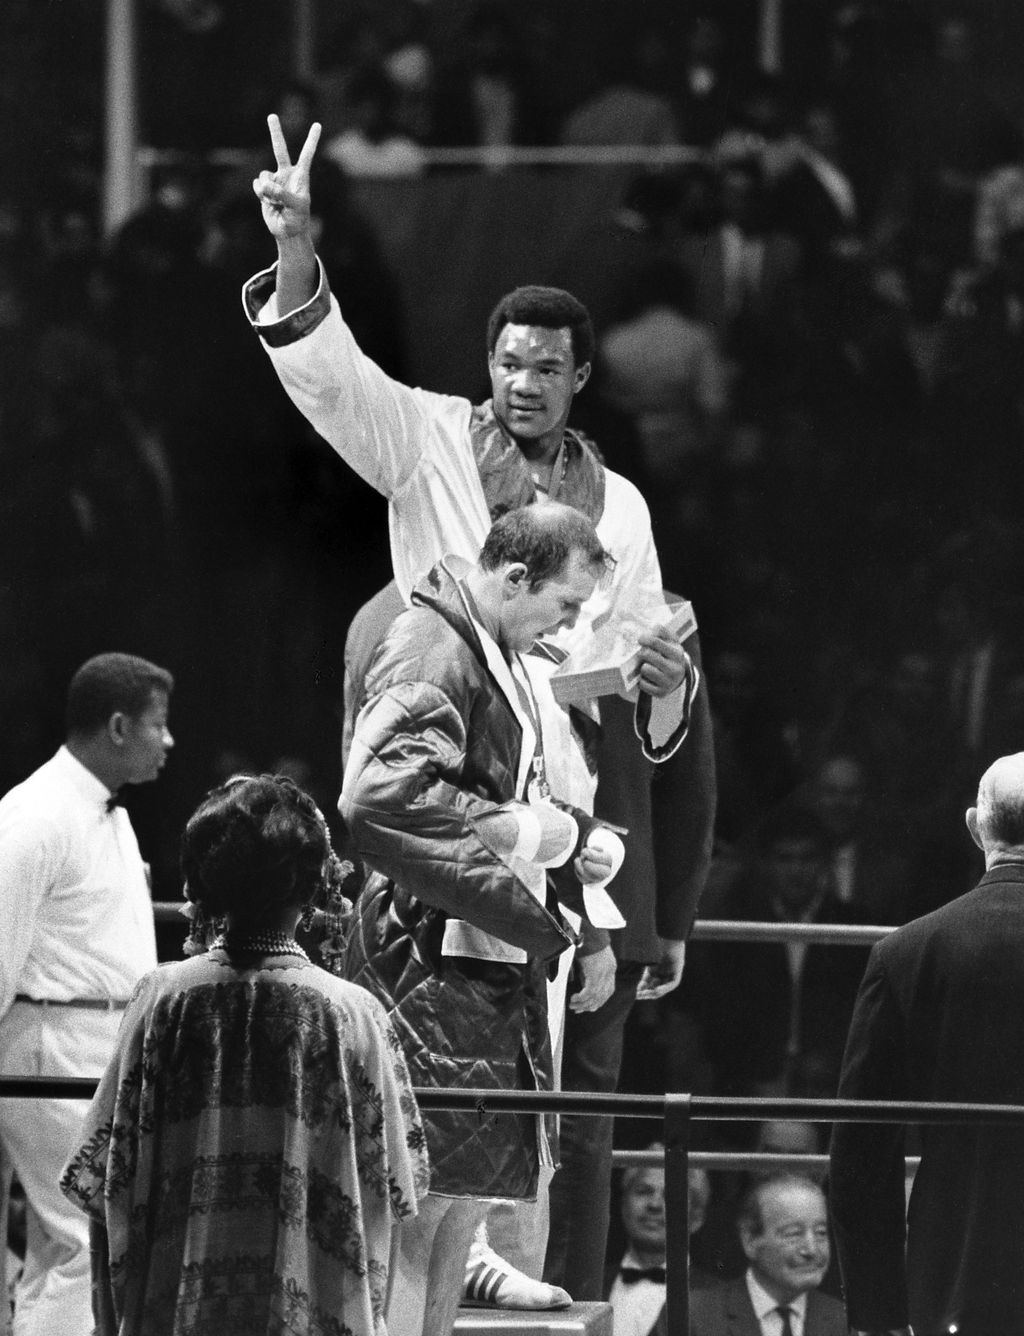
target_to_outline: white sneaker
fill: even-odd
[[[463,1304],[507,1309],[546,1310],[569,1308],[572,1303],[571,1296],[563,1289],[529,1277],[502,1258],[488,1246],[474,1239],[467,1261],[463,1298]]]

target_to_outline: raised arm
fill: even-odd
[[[364,481],[395,503],[392,544],[398,581],[404,596],[420,573],[446,552],[457,552],[474,559],[490,522],[468,436],[469,400],[409,387],[391,378],[361,351],[328,284],[328,277],[315,252],[311,215],[310,174],[321,127],[314,123],[293,166],[277,116],[268,118],[276,167],[262,172],[252,183],[268,230],[277,243],[278,264],[251,277],[242,288],[243,307],[289,397],[312,426]]]
[[[310,167],[321,132],[319,122],[311,126],[297,162],[293,165],[277,114],[270,114],[268,123],[276,164],[276,171],[263,170],[252,184],[260,203],[265,224],[277,243],[278,259],[276,290],[279,316],[285,316],[312,300],[318,286],[318,271],[311,225]]]

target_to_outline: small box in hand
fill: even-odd
[[[550,683],[555,700],[563,707],[605,695],[621,695],[630,693],[638,683],[641,666],[641,650],[634,639],[645,624],[637,620],[624,629],[621,621],[615,619],[614,624],[608,623],[570,655],[551,676]],[[663,627],[682,642],[697,629],[696,618],[691,604],[684,600],[654,610],[646,624],[652,629]]]

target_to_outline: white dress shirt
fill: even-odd
[[[17,993],[48,1002],[90,998],[126,1000],[140,976],[156,966],[156,945],[151,898],[145,868],[128,815],[121,806],[107,812],[107,787],[62,746],[50,760],[0,799],[0,916],[5,940],[0,957],[0,1016],[5,1014]]]
[[[609,1300],[613,1311],[612,1336],[648,1336],[655,1324],[666,1301],[666,1283],[644,1278],[627,1285],[623,1282],[620,1276],[616,1276],[609,1293]],[[620,1266],[643,1269],[643,1265],[631,1248],[626,1251]]]
[[[733,315],[739,311],[747,297],[757,292],[760,287],[764,260],[764,240],[756,235],[748,235],[735,224],[727,223],[721,226],[722,247],[727,310]]]
[[[783,1317],[778,1311],[778,1301],[774,1298],[762,1287],[753,1274],[752,1270],[748,1268],[745,1277],[752,1304],[763,1336],[780,1336],[783,1328]],[[793,1336],[803,1336],[806,1316],[807,1296],[806,1291],[790,1301],[788,1305],[791,1311],[790,1320]]]

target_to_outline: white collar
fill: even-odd
[[[780,1302],[767,1292],[757,1279],[749,1266],[744,1277],[754,1310],[759,1322],[767,1315],[778,1310]],[[807,1295],[806,1290],[788,1302],[788,1307],[796,1313],[803,1323],[806,1317]]]
[[[55,760],[70,782],[84,799],[90,802],[104,804],[113,793],[91,770],[75,757],[64,743],[56,752]]]
[[[627,1267],[642,1270],[647,1270],[651,1265],[665,1267],[666,1263],[664,1258],[659,1262],[650,1263],[641,1260],[636,1253],[631,1244],[626,1250],[620,1263],[620,1269]]]

